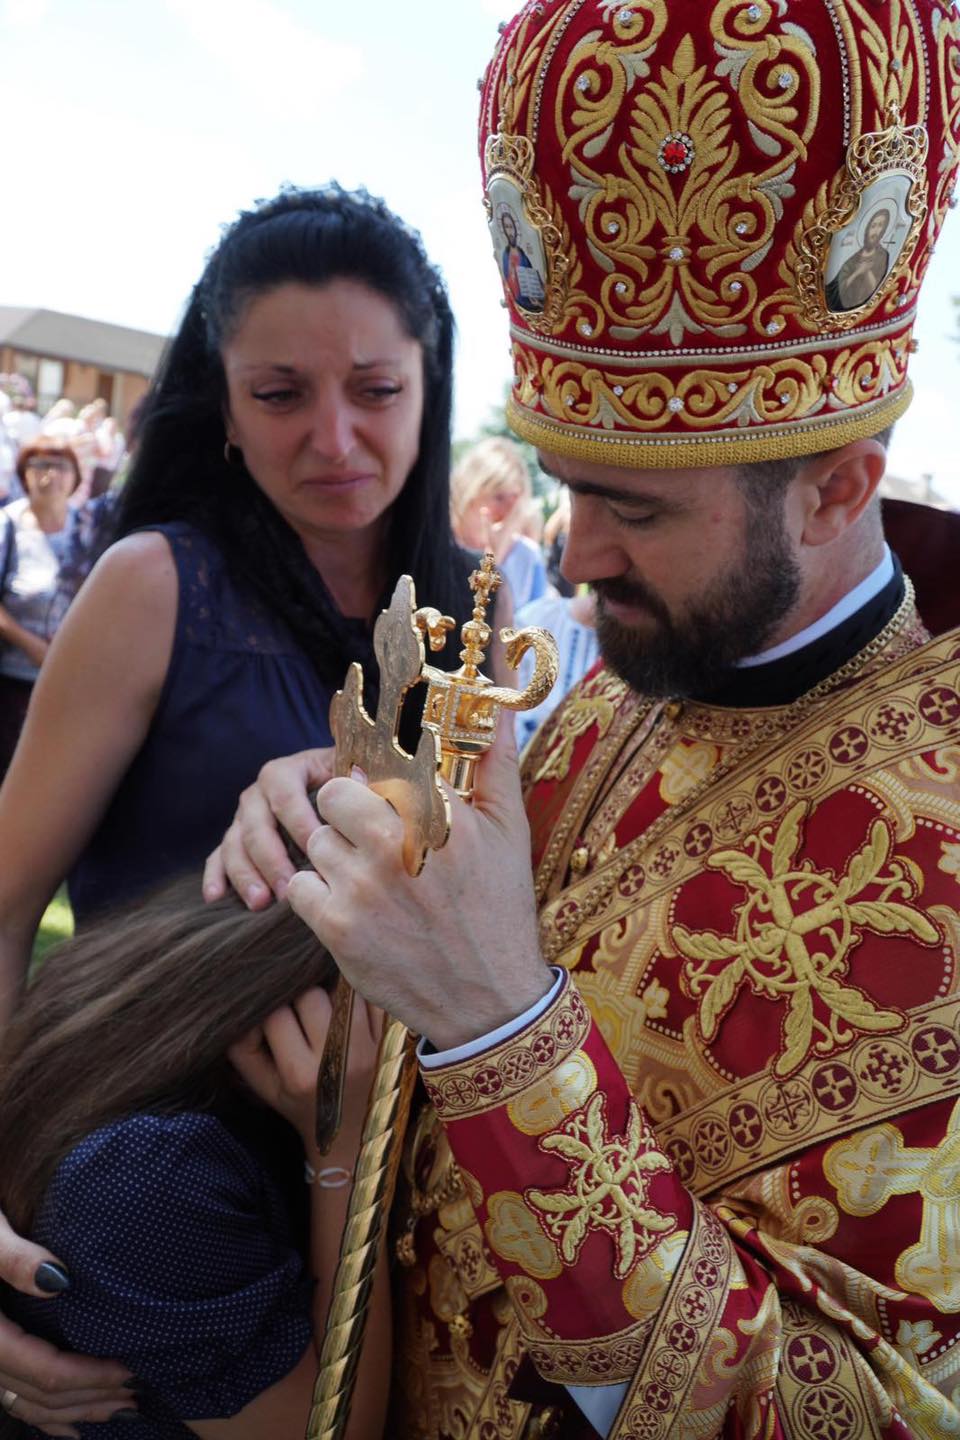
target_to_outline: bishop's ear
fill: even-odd
[[[886,449],[877,439],[867,438],[813,458],[797,476],[797,502],[802,506],[803,542],[811,546],[822,546],[834,542],[859,521],[875,496],[886,467]]]

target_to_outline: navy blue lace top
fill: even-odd
[[[295,1368],[311,1342],[311,1283],[301,1249],[306,1236],[277,1183],[281,1177],[263,1142],[212,1114],[188,1112],[167,1116],[135,1115],[106,1126],[84,1139],[60,1164],[47,1191],[33,1235],[68,1267],[71,1288],[55,1298],[40,1300],[4,1289],[2,1310],[30,1331],[65,1349],[120,1360],[140,1381],[138,1424],[123,1420],[76,1426],[84,1440],[137,1434],[147,1440],[177,1440],[192,1434],[183,1421],[231,1417]],[[40,1437],[41,1431],[21,1423],[21,1434]]]
[[[231,822],[241,790],[252,783],[265,761],[307,748],[331,744],[328,720],[331,693],[285,625],[231,578],[223,558],[211,540],[185,522],[156,526],[171,546],[179,580],[179,603],[172,660],[148,736],[126,773],[99,826],[69,877],[70,900],[78,920],[201,865]],[[363,621],[344,619],[342,625],[355,634],[358,659],[370,650],[369,630]]]

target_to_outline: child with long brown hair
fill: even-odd
[[[77,1424],[84,1397],[63,1397],[56,1411],[42,1395],[5,1391],[6,1409],[19,1423],[14,1433],[107,1437],[130,1433],[125,1420],[139,1414],[138,1435],[168,1439],[193,1433],[207,1440],[299,1439],[306,1429],[316,1364],[376,1050],[375,1017],[359,999],[351,1036],[347,1103],[334,1152],[320,1158],[314,1146],[316,1073],[329,1021],[333,961],[285,904],[252,914],[231,898],[206,906],[193,877],[69,940],[48,957],[7,1030],[0,1053],[0,1158],[0,1202],[13,1225],[43,1248],[50,1299],[5,1291],[2,1309],[28,1331],[58,1346],[121,1360],[135,1377],[97,1417],[107,1424]],[[389,1306],[384,1275],[377,1282],[349,1436],[369,1440],[382,1430],[389,1370]]]

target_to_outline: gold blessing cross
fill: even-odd
[[[450,806],[443,779],[465,800],[472,796],[476,764],[494,740],[500,709],[529,710],[542,703],[558,675],[558,651],[552,635],[538,627],[499,632],[509,666],[516,669],[525,653],[534,650],[534,674],[523,692],[496,686],[479,670],[492,636],[485,613],[502,580],[489,551],[468,580],[475,600],[472,618],[461,629],[463,666],[448,673],[425,663],[424,638],[434,652],[441,650],[456,622],[431,607],[417,608],[413,580],[405,575],[398,581],[390,605],[379,615],[374,628],[374,649],[380,672],[380,696],[374,721],[363,705],[363,674],[355,661],[331,704],[330,721],[336,746],[335,773],[345,777],[356,767],[365,772],[370,788],[388,800],[404,822],[403,863],[413,877],[421,871],[428,850],[444,846],[450,830]],[[318,1075],[317,1144],[325,1154],[335,1138],[341,1119],[346,1052],[353,1001],[352,987],[340,976],[333,997],[333,1016]],[[422,733],[413,756],[401,747],[397,734],[405,694],[421,681],[427,684]]]

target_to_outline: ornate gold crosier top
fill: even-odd
[[[428,849],[441,849],[449,834],[450,810],[443,779],[463,798],[471,798],[476,763],[493,742],[500,709],[527,710],[539,705],[551,689],[558,675],[558,653],[553,636],[539,627],[500,630],[508,664],[515,670],[528,650],[535,652],[534,674],[522,692],[494,685],[480,670],[492,633],[485,617],[491,599],[502,581],[489,552],[468,580],[475,599],[472,618],[462,628],[461,669],[448,673],[425,663],[424,638],[434,652],[442,650],[456,621],[431,607],[417,608],[413,580],[408,576],[400,577],[389,607],[381,613],[374,627],[374,649],[380,670],[381,685],[376,720],[371,719],[363,704],[363,671],[355,661],[331,704],[330,721],[336,745],[336,774],[348,775],[355,766],[363,770],[372,788],[387,798],[405,823],[404,863],[411,874],[420,873]],[[421,738],[413,756],[403,749],[397,736],[405,694],[421,681],[428,685]]]

